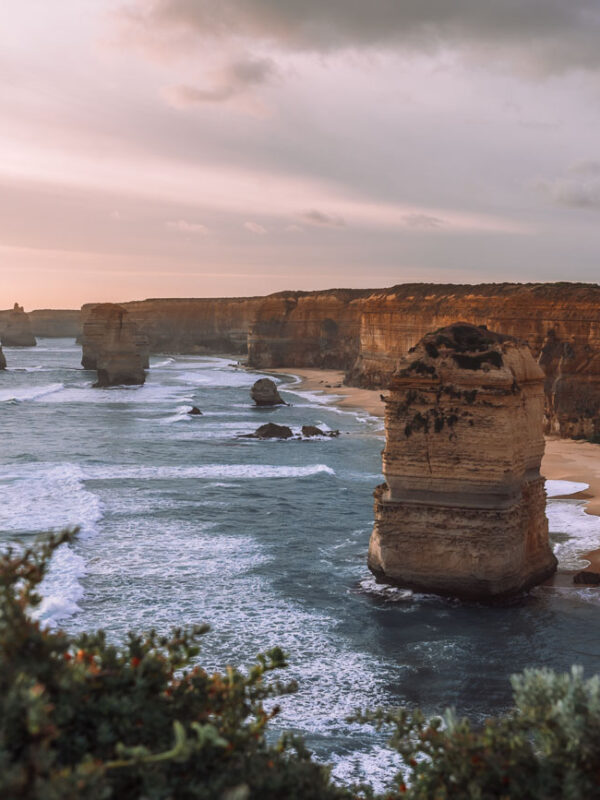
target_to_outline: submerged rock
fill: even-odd
[[[28,347],[37,345],[35,337],[32,332],[29,318],[22,307],[15,303],[13,309],[8,313],[1,337],[2,345],[14,347]]]
[[[383,453],[383,471],[387,482],[375,489],[375,524],[370,542],[368,564],[378,579],[411,589],[478,599],[519,592],[543,581],[554,573],[557,563],[549,544],[545,504],[544,479],[539,475],[543,448],[544,375],[526,345],[511,337],[460,322],[426,335],[402,361],[390,384],[385,412],[386,444]]]
[[[128,317],[127,310],[116,304],[107,303],[95,306],[84,325],[83,336],[84,341],[82,363],[84,367],[90,369],[93,362],[97,371],[97,382],[93,385],[98,388],[119,385],[142,385],[145,381],[144,366],[147,362],[147,353],[142,349],[139,333],[135,324]]]
[[[194,406],[193,406],[189,412],[188,410],[188,415],[197,416],[201,416],[202,412],[198,407]]]
[[[266,439],[271,438],[284,439],[288,439],[293,436],[293,432],[289,427],[272,423],[270,422],[260,426],[253,434],[249,434],[244,438],[253,438]]]
[[[5,357],[2,351],[2,347],[0,345],[0,370],[5,370],[7,365]]]
[[[304,425],[301,429],[302,436],[307,438],[320,436],[325,437],[336,437],[340,434],[339,430],[328,431],[324,431],[317,427],[312,425]]]
[[[287,405],[278,392],[275,382],[267,378],[263,378],[256,381],[250,390],[250,394],[256,405],[260,406]]]
[[[600,585],[600,573],[595,572],[591,571],[582,571],[574,576],[573,580],[574,584],[585,585],[593,585],[595,586]]]

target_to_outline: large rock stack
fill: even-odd
[[[83,327],[83,343],[82,365],[87,369],[96,369],[98,378],[95,387],[102,387],[118,385],[142,385],[145,380],[145,368],[148,362],[148,356],[144,338],[140,335],[136,325],[128,317],[127,312],[121,305],[107,303],[95,305]]]
[[[417,590],[480,599],[522,591],[554,574],[557,563],[549,545],[545,503],[544,481],[539,472],[543,450],[544,374],[525,345],[514,338],[464,323],[457,323],[426,335],[406,356],[392,380],[386,406],[386,444],[382,459],[386,483],[375,490],[375,524],[369,547],[369,567],[380,579]]]
[[[28,347],[37,345],[35,337],[32,332],[29,318],[22,307],[15,303],[12,311],[8,312],[2,333],[1,339],[4,346],[17,347]]]

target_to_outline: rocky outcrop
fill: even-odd
[[[279,394],[275,382],[267,378],[263,378],[256,381],[251,388],[250,393],[251,397],[257,406],[287,405]]]
[[[202,416],[203,412],[197,407],[193,405],[189,412],[188,410],[188,415],[193,416]]]
[[[96,369],[98,378],[95,387],[102,387],[118,385],[139,385],[144,383],[145,379],[144,369],[148,359],[145,338],[141,337],[136,325],[130,318],[126,310],[120,305],[107,303],[95,306],[84,325],[83,336],[83,350],[82,365],[87,369]]]
[[[285,439],[290,439],[293,435],[292,430],[287,426],[279,425],[271,422],[262,425],[252,434],[245,435],[243,438],[251,438],[266,439],[270,438]]]
[[[141,358],[142,370],[149,368],[149,350],[147,338],[139,330],[122,305],[106,303],[94,305],[85,316],[81,340],[82,348],[82,359],[81,363],[84,369],[97,370],[106,350],[107,342],[112,339],[119,324],[116,320],[118,318],[122,319],[125,326],[123,336],[127,338],[126,348],[135,349],[136,357]]]
[[[0,370],[5,370],[7,366],[7,363],[4,355],[2,349],[1,345],[0,347]]]
[[[383,455],[383,470],[386,482],[375,491],[375,524],[369,547],[368,567],[382,580],[418,590],[478,599],[519,592],[551,576],[557,564],[549,546],[544,483],[539,471],[544,448],[543,429],[543,374],[525,345],[514,338],[460,322],[425,336],[401,362],[391,382],[385,412],[386,443]]]
[[[2,329],[0,337],[3,345],[13,347],[30,347],[36,345],[36,340],[32,332],[29,318],[22,307],[15,303],[13,309],[3,315],[2,325]]]

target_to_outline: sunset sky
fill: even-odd
[[[19,301],[27,308],[77,307],[84,302],[162,297],[253,295],[289,288],[378,287],[409,281],[458,282],[564,280],[597,281],[600,228],[600,2],[594,0],[190,0],[3,0],[0,10],[0,71],[2,114],[0,134],[0,309]]]

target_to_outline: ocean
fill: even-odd
[[[511,702],[509,675],[530,666],[547,666],[563,671],[577,662],[590,674],[600,671],[600,589],[540,586],[518,602],[492,608],[377,586],[365,565],[372,520],[372,491],[381,480],[382,422],[364,412],[338,409],[333,397],[300,391],[295,376],[278,376],[279,388],[290,407],[254,408],[248,392],[260,374],[237,369],[232,358],[153,356],[145,387],[92,389],[95,374],[80,369],[81,349],[70,339],[41,339],[37,348],[5,348],[9,369],[0,375],[0,543],[28,540],[40,532],[80,525],[79,540],[58,550],[43,588],[42,621],[74,632],[101,627],[116,641],[128,631],[209,622],[200,661],[210,670],[249,664],[258,652],[278,644],[290,655],[287,677],[299,680],[299,693],[285,698],[273,729],[300,732],[318,758],[332,763],[337,780],[369,779],[382,789],[398,761],[386,747],[385,734],[346,720],[355,709],[417,704],[432,714],[450,705],[476,719],[505,710]],[[583,501],[560,498],[585,486],[549,480],[547,509],[553,545],[563,571],[584,567],[581,554],[600,546],[600,518],[585,514]],[[289,425],[296,433],[304,423],[342,432],[336,439],[266,441],[238,438],[268,421]],[[202,417],[187,415],[192,404],[202,409]]]

